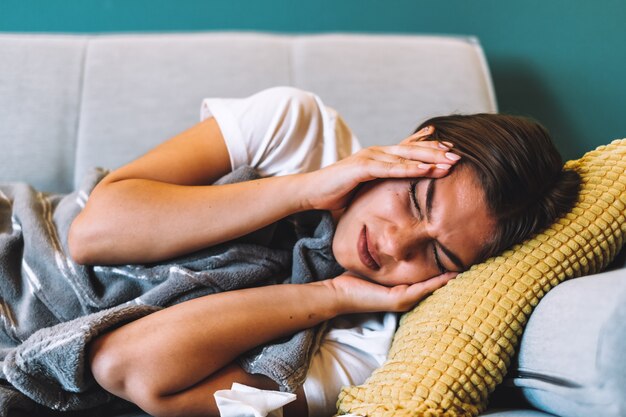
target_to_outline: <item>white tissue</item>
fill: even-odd
[[[215,392],[214,395],[221,417],[283,417],[283,406],[295,400],[296,396],[295,394],[276,391],[262,390],[234,382],[230,390],[220,390]]]

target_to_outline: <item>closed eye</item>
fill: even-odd
[[[410,198],[418,214],[419,220],[423,221],[423,213],[419,204],[416,193],[416,189],[417,181],[411,181],[409,188],[409,192]],[[443,265],[440,259],[438,249],[437,251],[437,246],[434,242],[432,245],[433,256],[437,268],[442,275],[448,271]]]
[[[417,211],[419,220],[423,220],[423,214],[419,205],[418,200],[417,202],[416,189],[417,181],[412,181],[410,184],[409,188],[409,192],[410,198],[413,204],[413,205]]]
[[[448,271],[443,265],[439,257],[439,254],[437,248],[435,244],[432,245],[435,262],[441,274],[448,272]]]

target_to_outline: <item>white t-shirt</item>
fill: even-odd
[[[312,93],[290,87],[275,87],[260,92],[244,99],[213,98],[203,100],[201,111],[201,120],[212,116],[217,120],[228,149],[233,170],[243,165],[248,165],[256,169],[263,176],[275,176],[314,171],[340,160],[361,149],[360,144],[347,125],[334,109],[325,106],[319,97]]]
[[[213,116],[216,120],[229,150],[232,170],[245,164],[257,169],[262,176],[275,176],[313,171],[331,164],[361,149],[359,141],[341,117],[334,109],[325,106],[317,95],[291,87],[278,87],[265,90],[244,99],[212,98],[203,100],[201,111],[201,120]],[[342,386],[362,384],[372,371],[381,365],[386,358],[397,324],[397,315],[392,313],[358,314],[335,318],[330,324],[330,329],[325,335],[318,350],[312,359],[304,386],[310,417],[333,416],[338,394]],[[228,391],[229,402],[236,398],[243,404],[247,401],[244,394],[239,391]]]

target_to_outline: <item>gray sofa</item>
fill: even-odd
[[[47,192],[69,192],[87,169],[94,166],[115,168],[139,155],[151,147],[197,122],[203,96],[241,97],[274,85],[290,85],[313,91],[342,114],[364,145],[398,142],[428,116],[452,113],[494,112],[498,110],[487,64],[478,40],[470,37],[335,35],[286,36],[255,33],[198,33],[194,34],[108,35],[103,36],[0,34],[0,144],[2,151],[0,181],[26,181]],[[617,261],[612,271],[567,282],[550,292],[533,312],[521,342],[520,353],[508,377],[493,399],[497,407],[484,414],[496,417],[538,417],[553,414],[571,417],[601,417],[626,416],[626,361],[620,358],[626,351],[626,268]]]

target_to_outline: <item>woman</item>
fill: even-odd
[[[168,259],[237,238],[299,211],[331,210],[336,227],[331,250],[345,274],[304,285],[273,285],[210,295],[171,307],[121,327],[98,338],[91,348],[90,363],[96,380],[109,392],[133,402],[155,416],[201,416],[218,414],[212,393],[237,382],[265,389],[277,389],[276,383],[265,376],[243,372],[236,358],[255,347],[334,318],[332,327],[311,365],[305,384],[297,391],[297,400],[284,409],[287,416],[322,415],[333,407],[339,388],[346,383],[359,383],[383,360],[396,324],[394,315],[353,316],[348,323],[337,318],[347,314],[405,311],[460,272],[538,231],[572,206],[579,182],[576,173],[562,171],[562,161],[543,128],[525,119],[492,115],[456,116],[430,119],[397,146],[374,147],[358,151],[358,141],[335,111],[324,106],[317,96],[291,88],[273,88],[243,100],[205,100],[202,122],[107,176],[94,190],[83,212],[74,220],[68,241],[73,258],[84,264],[148,263]],[[241,164],[254,166],[266,179],[213,187],[213,182]],[[370,332],[384,336],[356,347],[350,347],[353,336]]]

